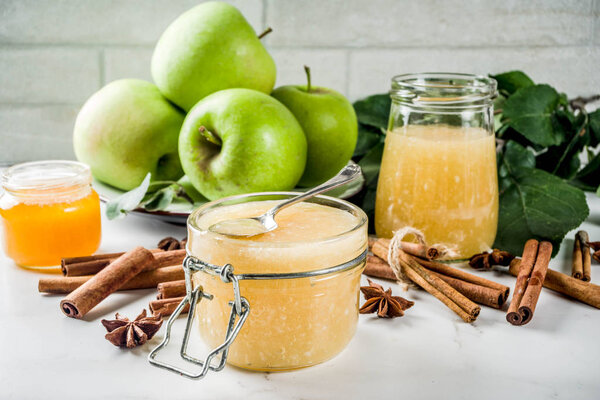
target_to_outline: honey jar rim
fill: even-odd
[[[323,195],[318,195],[304,201],[328,206],[337,205],[337,209],[348,212],[352,211],[352,215],[356,217],[357,221],[352,228],[330,236],[306,240],[290,241],[256,241],[237,238],[217,233],[204,229],[197,225],[197,221],[202,213],[223,203],[231,202],[249,198],[257,197],[256,201],[265,201],[273,199],[259,200],[258,197],[285,196],[291,197],[302,193],[297,192],[281,191],[274,191],[272,192],[258,192],[231,196],[209,202],[195,209],[189,216],[187,220],[187,227],[197,234],[210,234],[216,239],[243,243],[247,246],[251,246],[255,245],[265,248],[274,247],[281,248],[297,246],[301,244],[318,243],[323,243],[348,236],[362,228],[368,223],[368,217],[361,208],[345,200],[334,197]],[[322,204],[313,200],[318,200],[329,202],[329,204]],[[230,205],[241,204],[242,202],[227,204],[225,205]]]
[[[84,163],[68,160],[42,160],[16,164],[4,170],[0,178],[0,185],[8,192],[15,195],[42,196],[45,194],[57,195],[55,194],[66,194],[77,191],[84,187],[91,185],[92,177],[90,167]],[[33,194],[29,191],[35,191]]]

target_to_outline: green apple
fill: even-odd
[[[334,176],[339,170],[345,166],[352,156],[357,142],[358,128],[357,118],[352,105],[343,95],[331,89],[320,87],[312,87],[310,81],[310,70],[305,66],[308,84],[304,86],[283,86],[274,90],[272,96],[285,105],[294,115],[304,130],[307,139],[308,147],[306,168],[299,182],[300,186],[308,187],[315,186]]]
[[[197,190],[210,200],[237,194],[266,191],[288,190],[294,188],[304,170],[306,159],[307,142],[301,127],[289,110],[275,99],[261,92],[249,89],[238,88],[220,91],[208,96],[196,104],[186,117],[182,127],[179,139],[179,154],[184,171]]]
[[[158,41],[153,54],[151,68],[154,81],[164,95],[187,112],[200,100],[206,96],[217,91],[230,88],[248,88],[268,93],[272,91],[276,76],[276,69],[274,61],[261,43],[254,30],[237,8],[229,4],[220,2],[208,2],[199,5],[182,14],[168,27]]]
[[[89,98],[80,111],[75,122],[73,142],[76,156],[81,161],[89,165],[94,176],[101,181],[123,190],[130,190],[140,185],[147,173],[152,172],[152,180],[178,180],[183,174],[178,155],[178,137],[185,115],[165,99],[155,85],[146,81],[134,79],[124,79],[112,82],[101,89]]]

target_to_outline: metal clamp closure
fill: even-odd
[[[151,365],[171,371],[192,379],[201,379],[210,371],[219,371],[224,368],[230,346],[236,338],[250,313],[250,306],[247,300],[241,296],[239,284],[239,280],[266,280],[306,278],[341,272],[355,268],[365,261],[367,253],[366,248],[359,256],[345,263],[332,267],[319,270],[292,273],[240,274],[236,275],[231,264],[220,266],[204,262],[188,254],[183,262],[183,266],[185,274],[186,295],[167,321],[165,335],[161,343],[149,353],[148,360]],[[225,283],[233,283],[234,300],[228,304],[232,308],[224,342],[209,353],[203,361],[187,354],[187,348],[196,306],[204,298],[212,301],[214,296],[203,291],[202,287],[193,288],[191,278],[192,272],[201,271],[220,278]],[[157,354],[169,343],[172,326],[187,304],[190,304],[180,354],[183,360],[198,365],[203,369],[196,373],[190,372],[176,366],[156,359]],[[213,359],[220,355],[220,360],[213,366]]]
[[[187,354],[187,349],[195,312],[194,311],[199,301],[203,298],[212,300],[213,296],[203,291],[201,287],[192,290],[191,277],[191,272],[205,269],[203,263],[195,258],[187,255],[183,263],[187,294],[167,321],[165,335],[162,342],[149,353],[148,360],[151,365],[171,371],[192,379],[201,379],[210,371],[219,371],[224,368],[229,348],[239,333],[248,316],[250,309],[248,301],[240,295],[239,282],[237,278],[233,273],[233,267],[228,263],[217,271],[225,283],[233,282],[234,301],[228,303],[232,308],[224,342],[209,353],[203,361]],[[157,354],[169,343],[172,326],[187,304],[190,304],[180,354],[185,361],[198,365],[203,369],[196,373],[188,371],[176,366],[156,359]],[[213,365],[213,359],[220,355],[217,365]]]

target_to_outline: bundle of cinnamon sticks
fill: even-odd
[[[508,287],[438,262],[427,259],[428,253],[425,246],[402,242],[397,252],[399,264],[404,274],[413,282],[433,295],[445,304],[467,322],[473,322],[477,317],[480,311],[480,307],[476,303],[500,309],[508,297],[509,291]],[[397,276],[392,267],[387,262],[390,240],[381,238],[369,240],[370,249],[373,254],[368,256],[364,274],[375,277],[397,280]]]
[[[541,243],[534,239],[531,239],[526,242],[521,260],[514,292],[506,317],[507,321],[514,325],[523,325],[528,323],[533,317],[536,306],[547,272],[552,253],[553,246],[550,242],[542,241]]]
[[[182,300],[186,294],[185,280],[178,280],[176,281],[166,282],[158,284],[157,289],[158,292],[157,299],[150,302],[149,307],[154,316],[160,313],[163,316],[171,315]],[[189,303],[182,312],[187,313],[189,309]]]
[[[41,278],[38,287],[39,292],[64,294],[68,293],[67,297],[61,301],[60,307],[65,315],[75,318],[81,318],[112,293],[118,290],[140,289],[157,287],[160,283],[176,281],[184,279],[184,274],[181,264],[186,254],[185,249],[169,250],[165,251],[159,248],[149,250],[142,247],[137,247],[125,253],[100,254],[86,257],[66,258],[62,260],[62,270],[65,277],[57,278]]]

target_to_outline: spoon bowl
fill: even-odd
[[[212,232],[228,236],[237,237],[251,237],[266,233],[275,230],[278,226],[275,217],[278,212],[285,208],[302,201],[310,198],[356,179],[360,175],[361,171],[360,167],[355,164],[350,164],[345,167],[334,177],[320,185],[304,193],[298,195],[280,203],[263,214],[257,217],[232,219],[215,223],[207,229]]]

